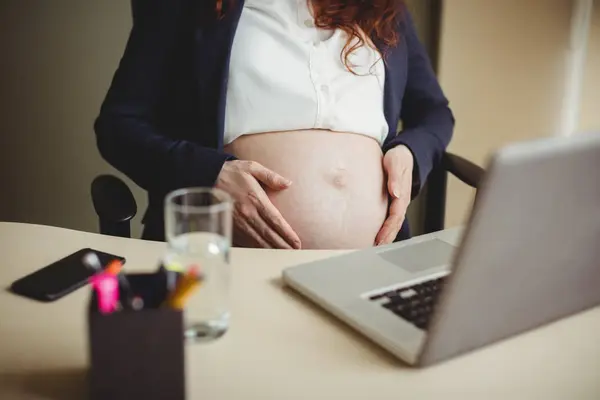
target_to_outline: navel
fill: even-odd
[[[331,171],[329,175],[328,180],[332,185],[332,186],[337,188],[342,189],[348,186],[348,172],[345,168],[341,167],[336,167]]]

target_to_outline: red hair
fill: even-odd
[[[308,5],[312,6],[316,27],[332,30],[341,29],[349,36],[342,53],[344,64],[350,69],[349,55],[360,47],[372,44],[364,42],[366,37],[387,47],[394,47],[399,42],[398,24],[404,4],[404,0],[306,0]],[[228,0],[216,0],[216,10],[219,16],[223,14],[223,3]],[[229,0],[230,5],[236,0]]]

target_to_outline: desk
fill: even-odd
[[[283,267],[337,254],[329,251],[283,251],[234,249],[232,253],[233,273],[233,312],[231,330],[224,338],[209,345],[187,345],[187,390],[189,399],[255,399],[259,400],[320,399],[592,399],[600,399],[600,307],[548,326],[424,370],[412,369],[397,361],[369,341],[298,296],[281,286],[279,279]],[[88,291],[80,290],[54,303],[42,304],[18,297],[4,291],[0,293],[0,399],[81,399],[85,391],[85,371],[87,363],[85,313]],[[128,271],[153,269],[164,249],[163,243],[118,238],[36,225],[0,223],[0,284],[4,287],[23,275],[80,248],[89,247],[126,256]]]

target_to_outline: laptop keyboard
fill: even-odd
[[[447,275],[439,278],[434,279],[410,286],[389,291],[369,297],[370,300],[375,301],[398,316],[408,321],[420,329],[427,330],[431,317],[439,295],[444,285]]]

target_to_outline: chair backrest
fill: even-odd
[[[130,237],[131,233],[130,222],[137,213],[137,205],[134,197],[128,186],[120,179],[111,175],[100,175],[93,180],[91,187],[91,195],[94,208],[99,220],[100,233],[113,236],[126,237]]]
[[[422,204],[425,209],[423,220],[423,234],[439,231],[444,229],[447,194],[447,181],[448,171],[441,165],[437,165],[429,175],[426,185],[425,194],[425,198]]]

